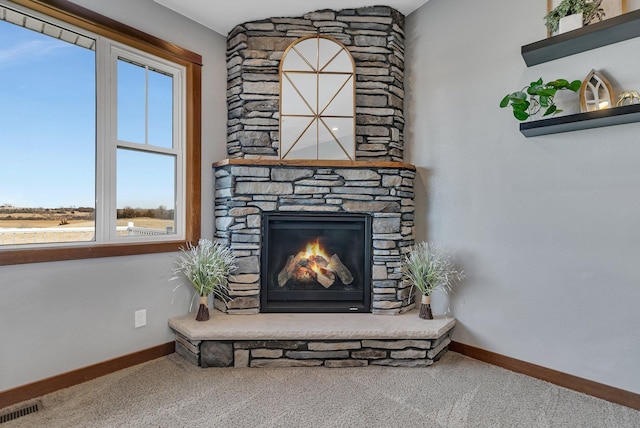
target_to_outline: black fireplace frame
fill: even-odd
[[[372,278],[371,274],[372,266],[372,216],[364,213],[343,213],[277,212],[263,212],[262,219],[262,231],[261,264],[260,312],[297,313],[303,312],[324,313],[363,312],[371,312]],[[315,222],[330,221],[334,227],[340,228],[340,223],[361,223],[363,227],[363,232],[362,242],[364,258],[363,267],[363,300],[346,300],[339,298],[332,300],[326,298],[332,296],[332,292],[322,291],[322,301],[286,300],[277,300],[269,299],[269,288],[266,283],[268,275],[267,257],[264,256],[269,253],[270,230],[269,226],[273,220],[297,222]]]

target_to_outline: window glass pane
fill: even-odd
[[[118,140],[138,143],[142,144],[146,143],[146,68],[123,60],[119,58],[117,68],[117,81],[118,85],[117,94],[117,136]]]
[[[94,51],[0,20],[0,146],[0,245],[90,241],[95,237],[95,115],[95,55]]]
[[[148,118],[148,143],[160,147],[173,148],[173,117],[172,113],[173,109],[173,77],[153,70],[149,70],[148,75],[148,107],[149,111]]]
[[[175,219],[175,195],[176,165],[175,156],[143,152],[119,148],[117,154],[117,236],[146,236],[170,234],[176,234]]]

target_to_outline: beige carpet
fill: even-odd
[[[250,369],[200,369],[189,364],[176,354],[121,371],[83,384],[42,397],[43,410],[3,424],[3,428],[32,427],[355,427],[613,427],[640,427],[640,412],[517,374],[450,352],[440,361],[430,368],[397,368],[377,367],[338,369],[316,368]]]

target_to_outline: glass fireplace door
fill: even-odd
[[[369,215],[286,213],[266,213],[264,217],[263,226],[261,312],[370,312],[371,230],[371,221]]]

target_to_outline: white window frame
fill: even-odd
[[[185,239],[185,184],[186,158],[185,154],[186,146],[185,118],[186,104],[184,67],[127,46],[109,40],[109,64],[108,68],[110,75],[107,79],[108,85],[108,128],[104,137],[105,147],[109,149],[105,155],[103,164],[109,166],[108,180],[104,180],[101,200],[110,202],[102,214],[106,220],[102,224],[106,228],[103,232],[107,242],[137,242],[167,240],[167,235],[128,237],[116,236],[117,170],[117,149],[122,148],[148,153],[170,155],[175,156],[175,181],[174,220],[176,228],[175,233],[169,236],[174,239]],[[117,139],[118,122],[117,99],[118,88],[117,83],[117,67],[120,57],[172,75],[173,91],[173,105],[172,148],[166,148],[145,143],[136,143]]]

